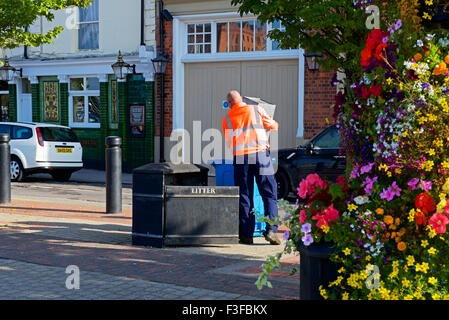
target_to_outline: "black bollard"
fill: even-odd
[[[106,208],[106,213],[122,213],[122,154],[121,145],[122,141],[121,137],[114,136],[106,137]]]
[[[9,144],[10,138],[9,134],[0,133],[0,203],[4,204],[5,203],[11,203],[11,186],[10,165],[10,146]]]

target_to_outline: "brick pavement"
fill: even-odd
[[[0,206],[0,299],[18,298],[75,299],[220,299],[299,299],[299,276],[289,276],[290,269],[298,266],[299,260],[297,256],[289,256],[282,260],[284,267],[276,272],[271,279],[274,289],[265,288],[259,291],[254,284],[262,263],[267,255],[275,254],[282,246],[271,246],[263,238],[256,238],[253,246],[239,245],[216,245],[169,248],[151,248],[131,246],[131,211],[125,210],[121,215],[106,215],[103,208],[88,206],[75,206],[68,204],[52,204],[39,201],[14,200],[11,204]],[[60,288],[62,280],[51,275],[56,272],[60,278],[60,273],[69,265],[76,265],[80,268],[82,280],[99,279],[98,286],[93,285],[85,287],[73,295]],[[22,269],[45,268],[40,282],[42,286],[31,291],[37,296],[30,296],[21,284],[11,291],[2,285],[4,277],[14,279],[29,279],[23,282],[36,281]],[[159,286],[171,288],[171,294],[155,289]],[[120,284],[121,290],[108,287],[112,284]],[[3,267],[16,269],[15,276]],[[63,271],[62,278],[67,276]],[[94,294],[101,291],[102,295]],[[48,287],[47,291],[41,289]]]

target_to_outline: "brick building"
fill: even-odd
[[[272,28],[283,28],[278,24],[261,25],[255,16],[239,16],[236,7],[232,7],[229,0],[165,0],[162,5],[173,17],[172,21],[163,20],[164,34],[163,41],[164,53],[170,58],[164,78],[164,123],[165,159],[170,156],[171,147],[176,143],[175,139],[170,140],[170,134],[177,130],[184,130],[190,133],[190,146],[197,137],[193,137],[195,131],[194,122],[201,121],[201,133],[210,128],[221,130],[221,121],[226,112],[221,106],[227,92],[232,89],[239,90],[243,95],[261,98],[278,105],[274,117],[280,124],[279,147],[291,147],[302,143],[327,125],[326,117],[332,122],[332,113],[330,106],[334,103],[335,87],[331,86],[332,72],[308,71],[302,50],[280,50],[278,44],[267,37],[266,33]],[[155,81],[156,121],[156,136],[155,145],[159,144],[159,81]],[[159,49],[159,23],[156,22],[156,41]],[[184,155],[182,159],[192,161],[192,155]],[[158,146],[155,153],[158,160]]]

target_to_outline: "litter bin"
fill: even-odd
[[[211,162],[211,165],[215,167],[216,181],[216,186],[234,186],[234,168],[231,160],[216,160]],[[255,216],[255,230],[253,236],[256,237],[262,236],[264,231],[266,230],[266,223],[262,221],[264,217],[264,204],[256,183],[254,180],[254,192],[253,197]]]
[[[174,245],[192,245],[212,243],[221,244],[238,242],[238,206],[239,194],[238,187],[222,186],[207,186],[208,172],[207,167],[189,164],[182,164],[162,163],[160,164],[148,164],[133,170],[133,205],[132,228],[132,244],[159,247]]]

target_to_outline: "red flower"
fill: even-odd
[[[375,97],[379,96],[382,90],[382,86],[378,84],[376,84],[372,86],[371,87],[369,90],[371,94]]]
[[[436,205],[434,200],[430,194],[426,193],[419,193],[415,198],[415,206],[416,208],[421,210],[426,215],[436,210]]]
[[[312,220],[317,220],[317,222],[316,227],[321,228],[319,227],[324,226],[322,225],[328,226],[328,221],[325,215],[324,214],[322,215],[318,214],[314,216],[313,215]]]
[[[435,213],[429,220],[429,225],[431,225],[437,234],[441,234],[446,232],[446,226],[449,222],[449,218],[443,214],[441,213]]]
[[[368,35],[366,41],[366,47],[361,53],[361,60],[360,65],[365,67],[369,66],[371,62],[371,58],[375,57],[379,61],[382,57],[382,50],[388,45],[384,43],[383,44],[382,39],[388,36],[388,33],[379,29],[373,29]]]
[[[427,221],[427,219],[424,213],[420,212],[416,212],[414,217],[417,225],[419,226],[423,226],[426,225]]]
[[[368,88],[364,85],[361,88],[362,93],[362,97],[365,99],[369,98],[370,94],[370,92]]]
[[[339,212],[334,207],[332,203],[324,212],[326,219],[330,222],[336,220],[339,216]]]

